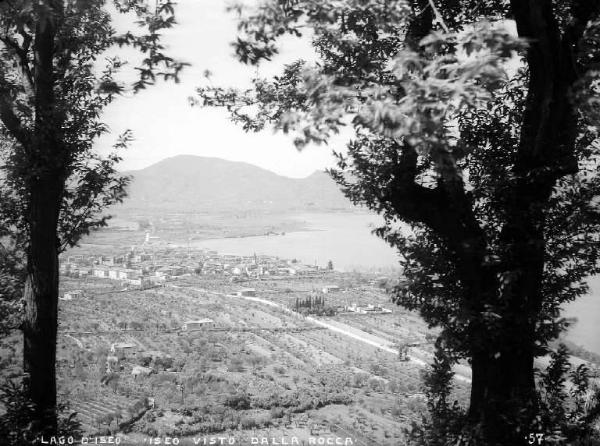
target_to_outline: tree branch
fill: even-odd
[[[475,252],[478,256],[483,256],[486,247],[485,236],[473,213],[472,205],[460,178],[450,181],[439,180],[436,188],[427,188],[416,183],[418,154],[415,149],[406,142],[402,147],[398,146],[400,153],[397,163],[397,174],[392,182],[392,186],[388,198],[397,214],[409,222],[424,224],[442,236],[451,248],[459,255],[472,257]]]
[[[555,180],[568,173],[575,173],[578,167],[572,152],[572,145],[576,131],[576,118],[569,95],[571,89],[579,77],[575,63],[576,55],[576,46],[585,26],[577,21],[582,18],[583,10],[570,31],[562,37],[553,9],[552,0],[511,0],[511,6],[519,35],[531,42],[527,51],[527,61],[530,75],[528,93],[521,132],[521,138],[514,172],[521,176],[527,176],[535,183],[540,185],[541,198],[548,194]]]
[[[23,128],[20,120],[16,115],[13,109],[12,104],[9,98],[7,98],[6,92],[0,91],[0,119],[9,132],[23,147],[28,147],[31,140],[29,132]]]
[[[432,9],[435,16],[436,20],[440,25],[444,31],[445,33],[449,33],[449,29],[445,23],[442,16],[436,6],[433,0],[428,0],[429,4]]]
[[[34,85],[33,76],[29,65],[28,56],[28,52],[31,41],[31,37],[26,33],[21,33],[24,39],[23,46],[21,46],[14,40],[9,37],[0,37],[0,41],[4,43],[8,48],[12,49],[17,57],[23,73],[27,82],[28,87],[33,91]]]
[[[409,49],[418,52],[419,50],[419,43],[424,37],[428,35],[432,28],[433,24],[433,11],[429,6],[427,0],[413,0],[413,8],[414,16],[410,22],[406,31],[405,42]],[[415,7],[419,8],[420,12],[416,14]]]

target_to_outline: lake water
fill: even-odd
[[[266,236],[214,239],[195,242],[193,246],[215,250],[221,253],[230,253],[243,255],[262,254],[273,255],[289,259],[294,258],[305,264],[314,264],[325,266],[330,259],[336,269],[347,271],[354,270],[390,270],[398,265],[398,257],[395,250],[371,233],[372,229],[378,226],[382,221],[380,217],[370,214],[353,214],[336,213],[332,214],[304,214],[297,217],[300,221],[304,222],[309,230],[289,233],[283,236]],[[567,337],[574,342],[600,354],[600,277],[595,277],[590,282],[591,290],[589,294],[566,306],[564,316],[578,317],[578,322],[570,328]]]
[[[296,259],[305,264],[325,266],[330,259],[336,269],[347,271],[354,269],[388,269],[398,265],[397,253],[383,241],[371,234],[371,230],[381,224],[382,220],[378,216],[369,214],[353,214],[335,213],[333,214],[303,214],[296,218],[309,229],[306,231],[290,232],[282,236],[262,236],[214,239],[192,242],[194,246],[215,250],[221,253],[229,253],[243,255],[262,254],[273,255],[288,259]]]

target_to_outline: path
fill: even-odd
[[[288,314],[299,317],[330,330],[396,355],[398,354],[398,349],[392,346],[392,342],[337,321],[330,321],[319,319],[309,316],[304,317],[282,305],[272,301],[258,297],[252,296],[233,296],[200,288],[184,287],[172,284],[167,286],[179,289],[187,289],[198,292],[208,293],[225,297],[235,297],[250,301],[259,303],[276,308]],[[470,368],[463,366],[458,366],[455,370],[455,379],[467,383],[471,383],[470,374]],[[409,354],[407,356],[410,361],[421,366],[427,366],[428,363],[417,357]]]

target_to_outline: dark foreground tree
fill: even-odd
[[[598,63],[600,59],[600,1],[590,0],[461,1],[457,0],[271,0],[248,12],[241,7],[240,36],[233,46],[240,61],[256,64],[277,54],[277,39],[284,35],[305,33],[312,41],[318,62],[297,61],[285,67],[283,74],[270,80],[257,79],[250,90],[199,88],[199,103],[206,106],[227,106],[234,121],[255,132],[269,125],[286,132],[296,132],[299,149],[308,143],[326,143],[345,126],[352,130],[352,139],[338,155],[338,168],[330,172],[350,199],[384,215],[386,224],[376,232],[401,253],[406,282],[395,291],[398,304],[418,310],[429,324],[442,327],[441,344],[451,359],[468,358],[472,369],[472,386],[465,431],[485,445],[524,443],[528,433],[535,431],[539,401],[534,375],[534,358],[547,353],[547,345],[566,325],[560,314],[561,305],[587,292],[584,278],[599,271],[600,193],[598,123]],[[401,230],[400,223],[408,224],[411,231]]]
[[[32,403],[36,422],[32,429],[38,433],[56,433],[56,393],[55,362],[57,327],[58,279],[58,253],[66,247],[74,244],[91,229],[105,224],[107,218],[98,216],[103,207],[123,199],[126,180],[115,173],[115,164],[120,160],[117,154],[102,157],[92,149],[94,141],[108,129],[100,120],[100,114],[126,87],[118,83],[116,75],[124,63],[117,57],[107,57],[108,52],[118,46],[128,46],[137,49],[142,60],[136,69],[139,74],[130,88],[135,92],[153,83],[156,76],[175,79],[182,65],[165,56],[160,41],[160,31],[174,24],[173,4],[168,0],[147,1],[139,0],[115,1],[91,0],[17,0],[0,3],[0,129],[2,133],[2,190],[7,217],[1,220],[10,222],[7,233],[17,235],[16,245],[24,249],[25,275],[23,332],[24,336],[24,367],[28,400]],[[120,34],[113,28],[111,14],[129,13],[140,27],[140,32]],[[116,144],[117,149],[125,146],[131,135],[125,133]]]

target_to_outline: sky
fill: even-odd
[[[117,100],[106,109],[104,119],[112,132],[98,141],[98,148],[105,153],[114,143],[118,134],[128,129],[132,130],[135,140],[123,154],[120,170],[133,170],[143,168],[164,159],[181,154],[216,157],[230,160],[247,162],[289,177],[305,177],[318,170],[333,166],[332,149],[341,150],[344,140],[338,139],[328,146],[309,147],[298,153],[292,142],[293,136],[276,133],[269,129],[259,133],[247,133],[230,121],[225,109],[190,107],[188,98],[194,95],[195,88],[208,82],[202,74],[208,69],[212,74],[210,81],[214,86],[234,86],[245,87],[256,74],[267,76],[278,73],[283,65],[299,58],[310,60],[315,58],[307,39],[286,39],[280,55],[269,64],[258,69],[238,63],[234,58],[230,42],[236,37],[236,15],[225,11],[227,0],[179,0],[176,11],[178,25],[164,33],[164,41],[171,56],[191,64],[182,74],[180,84],[162,82],[136,95],[127,94]],[[126,19],[118,17],[117,28],[124,25]],[[130,53],[123,53],[123,57],[132,57]]]

